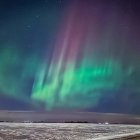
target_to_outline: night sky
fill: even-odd
[[[139,0],[10,0],[1,0],[0,3],[0,110],[44,110],[48,111],[63,110],[107,112],[121,113],[140,114],[140,29],[140,4]]]

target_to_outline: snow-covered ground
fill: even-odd
[[[87,124],[73,123],[0,123],[0,140],[101,140],[105,139],[106,140],[114,137],[115,136],[119,137],[124,136],[125,136],[136,133],[137,134],[139,133],[140,135],[140,126],[136,125],[120,125],[100,124],[93,124],[85,123]]]

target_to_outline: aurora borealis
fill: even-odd
[[[1,10],[2,8],[0,27],[0,95],[0,109],[9,109],[8,101],[13,103],[13,108],[19,105],[19,101],[24,104],[17,109],[24,109],[24,105],[30,106],[31,109],[60,110],[85,110],[107,112],[140,113],[139,107],[140,103],[140,39],[139,35],[140,33],[139,6],[138,2],[131,0],[126,1],[116,0],[113,1],[109,0],[105,1],[89,0],[82,1],[78,0],[49,0],[31,1],[23,0],[19,1],[15,0],[14,2],[1,2]]]

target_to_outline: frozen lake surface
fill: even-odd
[[[105,137],[108,137],[108,139],[115,136],[123,135],[127,135],[135,133],[140,133],[140,126],[136,125],[120,125],[100,124],[93,124],[85,123],[87,124],[81,123],[83,124],[79,123],[0,123],[0,140],[88,140],[92,139],[93,140],[100,139],[105,139]]]

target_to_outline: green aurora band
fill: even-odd
[[[133,72],[133,66],[129,65],[124,71],[121,60],[112,56],[113,54],[109,51],[104,53],[95,49],[94,50],[94,46],[88,44],[94,44],[92,35],[91,31],[93,31],[93,25],[92,15],[89,14],[88,10],[82,7],[73,9],[73,12],[68,15],[65,22],[60,34],[58,34],[58,41],[54,44],[56,44],[52,57],[51,64],[48,66],[45,61],[37,72],[35,81],[33,87],[31,99],[41,101],[46,104],[46,109],[50,110],[54,108],[59,108],[80,109],[84,109],[97,106],[99,103],[102,96],[106,96],[104,94],[110,91],[117,91],[121,89],[121,87],[125,81]],[[78,13],[78,9],[81,12],[83,9],[82,17]],[[101,53],[107,55],[104,57],[100,57]],[[85,20],[85,19],[88,14],[90,16]]]
[[[132,49],[137,47],[133,42],[133,40],[130,35],[127,28],[125,28],[120,24],[129,25],[131,22],[116,10],[111,12],[102,10],[102,8],[97,7],[94,12],[91,12],[92,6],[82,4],[80,5],[76,4],[69,7],[60,19],[57,17],[52,20],[52,22],[58,21],[58,24],[51,23],[58,26],[51,30],[55,30],[54,34],[53,36],[50,28],[49,18],[53,17],[56,13],[51,10],[52,16],[49,16],[49,12],[47,13],[46,26],[49,36],[53,38],[50,42],[47,39],[47,46],[42,46],[36,47],[31,50],[27,50],[23,47],[20,47],[20,43],[15,45],[14,43],[1,43],[0,60],[0,90],[1,94],[15,99],[36,105],[43,103],[46,110],[61,109],[83,109],[93,108],[97,106],[101,103],[101,99],[107,96],[112,97],[116,97],[115,94],[123,94],[124,96],[128,94],[137,92],[140,98],[140,67],[139,63],[140,57],[138,49]],[[30,19],[26,14],[26,18],[35,22],[34,19]],[[45,16],[40,20],[44,22]],[[21,21],[16,23],[19,25]],[[12,31],[13,33],[14,27]]]

